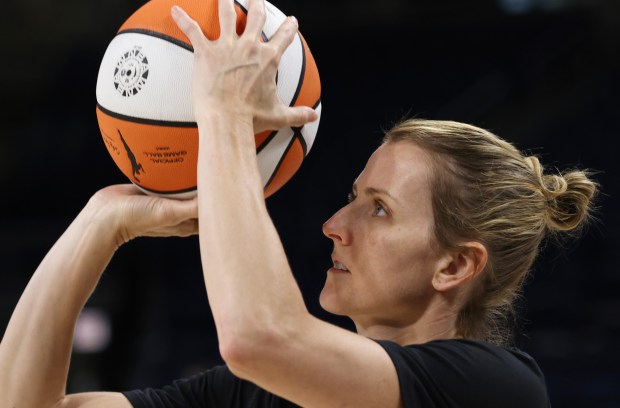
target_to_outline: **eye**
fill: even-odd
[[[355,200],[356,196],[355,193],[351,192],[347,195],[347,202],[350,203]]]
[[[387,216],[387,212],[380,201],[375,201],[374,205],[374,209],[373,214],[375,216],[382,217]]]

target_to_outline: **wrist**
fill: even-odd
[[[253,134],[253,114],[251,110],[238,106],[230,106],[226,104],[218,106],[213,106],[207,109],[202,109],[200,114],[196,116],[196,121],[199,127],[225,127],[231,129],[245,128]]]
[[[94,194],[90,199],[80,214],[80,217],[88,227],[94,230],[104,246],[109,246],[115,250],[127,241],[122,237],[123,233],[120,223],[118,212],[115,208],[114,202],[110,200],[100,191]]]

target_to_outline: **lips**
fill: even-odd
[[[341,262],[332,256],[333,266],[330,270],[330,271],[340,273],[350,273],[349,269]]]

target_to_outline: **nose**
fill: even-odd
[[[323,234],[334,241],[343,245],[349,245],[351,242],[352,234],[347,221],[346,210],[348,206],[345,206],[338,211],[323,224],[322,229]]]

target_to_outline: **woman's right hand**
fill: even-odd
[[[171,12],[175,23],[188,38],[194,50],[193,85],[192,90],[194,111],[198,113],[197,121],[200,121],[200,116],[209,112],[231,112],[236,115],[235,120],[249,122],[256,133],[266,130],[275,130],[288,126],[300,126],[318,119],[318,113],[308,106],[289,107],[281,102],[276,93],[276,76],[280,60],[287,47],[291,44],[298,29],[297,19],[290,17],[286,19],[268,42],[262,41],[262,30],[266,20],[265,0],[249,0],[247,25],[242,35],[236,35],[236,14],[233,0],[219,0],[218,5],[220,28],[220,37],[212,42],[204,34],[198,23],[179,7],[174,6]]]
[[[95,193],[88,204],[97,214],[97,220],[105,223],[106,227],[112,228],[118,247],[134,238],[141,236],[159,237],[174,236],[183,237],[198,234],[198,211],[196,198],[183,200],[146,195],[133,184],[121,184],[106,187]]]

